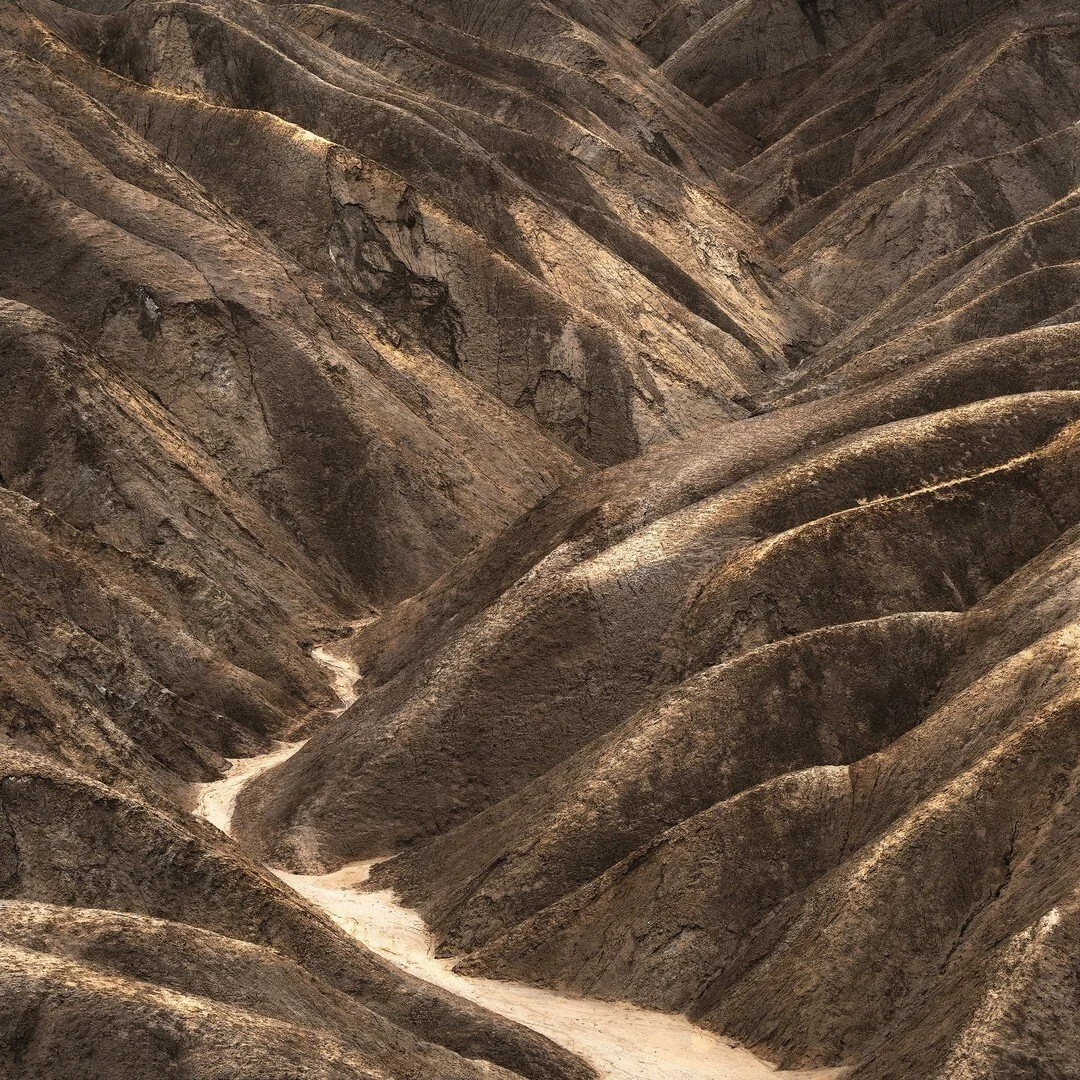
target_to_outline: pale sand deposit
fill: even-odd
[[[686,1018],[622,1004],[566,997],[550,991],[513,983],[465,977],[452,971],[453,960],[435,958],[433,941],[418,913],[400,905],[391,891],[362,891],[373,862],[362,862],[325,875],[302,875],[273,871],[286,884],[330,916],[351,936],[405,971],[541,1033],[589,1062],[605,1080],[793,1080],[808,1078],[823,1080],[841,1075],[838,1070],[779,1071],[750,1052],[691,1024]],[[234,761],[231,772],[222,780],[202,786],[195,811],[228,835],[237,795],[247,781],[288,759],[303,743],[282,744],[264,756]],[[331,644],[311,653],[331,670],[345,709],[355,698],[355,685],[361,676],[352,663],[333,653]]]
[[[242,787],[256,776],[286,760],[302,746],[303,742],[279,744],[274,750],[266,754],[251,758],[230,760],[230,770],[224,778],[218,781],[201,785],[194,812],[212,824],[227,835],[231,835],[230,828],[237,797]]]

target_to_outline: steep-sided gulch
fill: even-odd
[[[328,4],[209,0],[0,0],[0,905],[0,1072],[27,1077],[589,1077],[591,1067],[548,1039],[413,978],[352,941],[258,864],[311,874],[386,855],[372,876],[419,910],[460,971],[680,1013],[788,1067],[843,1065],[865,1078],[1066,1076],[1080,1059],[1074,933],[1077,923],[1076,571],[1080,421],[1077,123],[1080,119],[1080,15],[1065,0],[633,0],[342,0]],[[240,791],[233,844],[191,815],[196,789],[240,759],[306,738],[303,748]],[[363,673],[356,703],[342,714],[316,647],[338,639]]]

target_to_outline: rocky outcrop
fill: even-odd
[[[0,12],[0,1071],[18,1076],[589,1077],[589,1067],[546,1039],[421,982],[360,947],[258,864],[315,873],[389,855],[371,877],[418,909],[460,971],[681,1013],[787,1067],[841,1066],[860,1078],[1065,1076],[1080,1052],[1073,956],[1080,868],[1075,820],[1080,287],[1076,258],[1080,19],[1064,1],[794,0],[351,0],[338,6],[246,0],[12,0]],[[239,792],[233,844],[190,816],[195,788],[243,757],[311,736]],[[315,647],[333,638],[364,677],[343,713]]]
[[[566,79],[555,54],[527,60],[401,10],[272,9],[240,2],[230,5],[141,5],[107,17],[42,9],[15,29],[21,49],[73,79],[237,215],[316,276],[304,290],[329,289],[408,353],[415,344],[604,465],[713,417],[734,416],[812,343],[824,341],[831,317],[786,286],[754,231],[718,197],[730,154],[714,162],[713,121],[684,99],[668,122],[670,89],[622,50],[603,46],[602,79]],[[266,169],[284,197],[269,201],[251,178]],[[687,126],[690,112],[697,141],[681,150],[678,132]],[[225,145],[246,166],[239,170],[221,159]],[[608,89],[616,77],[628,101]],[[425,387],[450,376],[425,376]]]

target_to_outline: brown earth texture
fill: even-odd
[[[1080,1075],[1080,7],[1052,0],[0,0],[0,1077],[47,1080],[753,1080],[774,1076],[889,1080],[1073,1080]]]

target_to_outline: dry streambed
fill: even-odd
[[[684,1017],[649,1011],[629,1005],[565,997],[553,992],[513,983],[464,977],[451,970],[454,961],[435,958],[433,942],[419,914],[400,905],[391,891],[363,891],[372,863],[363,861],[326,875],[301,875],[274,871],[283,882],[329,915],[351,936],[405,971],[541,1033],[589,1062],[606,1080],[795,1080],[800,1077],[824,1080],[838,1075],[837,1071],[780,1072],[748,1051],[694,1026]],[[229,774],[221,780],[202,786],[195,811],[229,836],[237,794],[253,778],[288,759],[303,743],[281,744],[268,754],[234,761]],[[312,654],[330,669],[345,709],[355,698],[354,686],[361,676],[354,666],[324,646]]]

